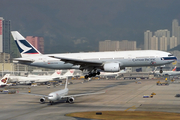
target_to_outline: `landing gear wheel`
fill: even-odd
[[[97,75],[100,75],[100,73],[101,72],[97,71]]]
[[[50,105],[53,105],[53,101],[50,101]]]
[[[160,69],[160,73],[163,73],[163,71],[164,70]]]
[[[95,77],[96,75],[96,73],[92,73],[92,77]]]
[[[89,76],[87,75],[83,76],[86,78],[84,79],[88,79]]]

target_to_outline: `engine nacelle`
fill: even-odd
[[[74,99],[75,98],[72,97],[68,98],[68,102],[71,103],[75,102],[74,101]]]
[[[120,63],[105,63],[103,67],[104,71],[107,72],[119,72],[120,70]]]
[[[41,99],[40,97],[40,102],[43,103],[45,102],[45,98],[43,96]]]

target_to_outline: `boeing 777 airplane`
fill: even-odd
[[[104,92],[87,93],[81,94],[72,95],[68,95],[68,93],[69,89],[67,88],[68,82],[68,76],[66,79],[65,87],[64,89],[53,92],[48,95],[35,94],[29,93],[18,93],[20,94],[24,94],[31,95],[40,96],[41,98],[40,97],[40,102],[43,103],[45,102],[46,98],[48,99],[51,105],[55,102],[57,102],[63,99],[67,100],[66,101],[66,102],[73,103],[74,101],[74,97],[84,96],[86,95],[101,94],[106,93]]]
[[[85,70],[89,71],[88,75],[85,75],[86,80],[89,77],[95,76],[100,74],[99,70],[101,70],[105,72],[117,72],[126,67],[132,67],[153,66],[159,66],[167,64],[174,62],[174,61],[178,59],[170,53],[162,51],[154,50],[148,50],[126,51],[122,51],[100,52],[95,52],[77,53],[73,53],[51,54],[42,54],[34,47],[17,31],[11,31],[12,35],[14,39],[21,54],[22,58],[15,58],[14,61],[16,63],[24,64],[33,66],[49,68],[56,69],[76,69]]]

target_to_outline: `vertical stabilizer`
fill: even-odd
[[[176,65],[173,70],[171,71],[176,71]]]
[[[59,77],[61,75],[62,71],[63,70],[55,70],[55,72],[50,76],[55,77]]]
[[[33,46],[17,31],[11,31],[11,33],[13,37],[13,39],[14,39],[17,46],[22,57],[26,57],[30,55],[40,55],[41,53]]]
[[[68,81],[68,77],[66,77],[65,89],[67,89]]]
[[[69,76],[73,76],[75,70],[73,69],[71,69],[67,71],[63,76],[66,76],[64,77]]]
[[[10,74],[8,74],[4,75],[4,76],[0,81],[0,86],[5,85],[6,85],[9,78]]]

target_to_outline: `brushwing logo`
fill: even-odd
[[[6,83],[7,79],[7,78],[3,79],[2,78],[1,82]]]
[[[16,41],[15,41],[21,54],[27,53],[28,54],[40,54],[25,40],[18,40],[16,37]]]

